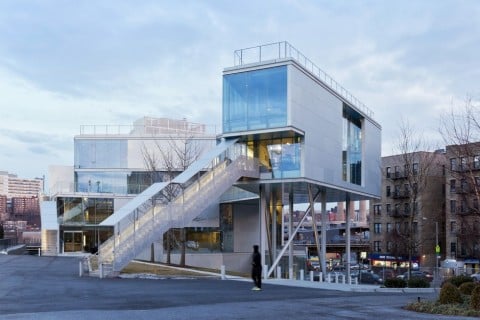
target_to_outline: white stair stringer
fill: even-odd
[[[164,233],[171,228],[180,228],[187,225],[213,203],[218,200],[223,193],[242,177],[258,178],[258,166],[256,160],[242,156],[238,156],[235,160],[225,160],[209,171],[204,173],[192,183],[177,197],[167,204],[155,200],[155,196],[150,196],[114,226],[115,234],[100,246],[99,251],[100,263],[113,267],[111,272],[116,273],[123,269],[130,261],[134,259],[153,242],[162,238]]]

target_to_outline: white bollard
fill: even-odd
[[[41,248],[38,248],[38,256],[41,256]]]
[[[225,265],[221,265],[221,279],[224,280],[226,279],[225,270]]]
[[[331,283],[331,274],[328,274],[327,277],[327,282],[330,283]]]
[[[269,266],[265,264],[263,268],[263,279],[267,279],[268,267]]]
[[[300,280],[303,281],[304,279],[304,271],[302,268],[300,271]]]
[[[277,269],[277,279],[281,279],[281,267],[279,266],[278,265],[276,271]]]
[[[289,279],[292,280],[293,280],[294,276],[293,275],[293,268],[290,267],[289,270]]]
[[[99,266],[99,277],[102,278],[103,278],[103,263],[100,263]]]
[[[338,283],[339,277],[338,279],[338,274],[335,274],[335,283]]]
[[[83,268],[82,261],[80,261],[79,264],[79,277],[82,277],[83,275]]]
[[[310,274],[310,281],[314,281],[314,273],[311,269]]]
[[[346,275],[342,275],[342,283],[345,284],[346,282]]]
[[[319,283],[322,283],[323,281],[323,273],[321,272],[319,272]]]

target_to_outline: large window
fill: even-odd
[[[75,140],[75,157],[74,162],[75,168],[127,168],[127,140]]]
[[[300,177],[302,173],[302,154],[303,138],[299,136],[291,138],[265,139],[261,140],[252,140],[247,142],[248,153],[259,160],[260,164],[260,170],[263,179],[271,178],[275,179],[282,178]]]
[[[287,66],[278,67],[239,73],[226,75],[223,78],[223,132],[232,132],[270,128],[286,126],[287,122]]]
[[[344,103],[343,110],[343,124],[342,159],[342,164],[343,180],[354,184],[361,185],[362,181],[362,125],[363,117],[357,112]]]

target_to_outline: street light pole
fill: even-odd
[[[437,279],[439,278],[438,269],[439,256],[440,252],[437,252],[437,248],[439,248],[438,233],[438,221],[435,221],[435,227],[436,241],[436,245],[435,262],[435,278]]]

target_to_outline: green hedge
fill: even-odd
[[[407,284],[405,280],[397,278],[389,278],[384,281],[384,286],[388,288],[405,288]]]

